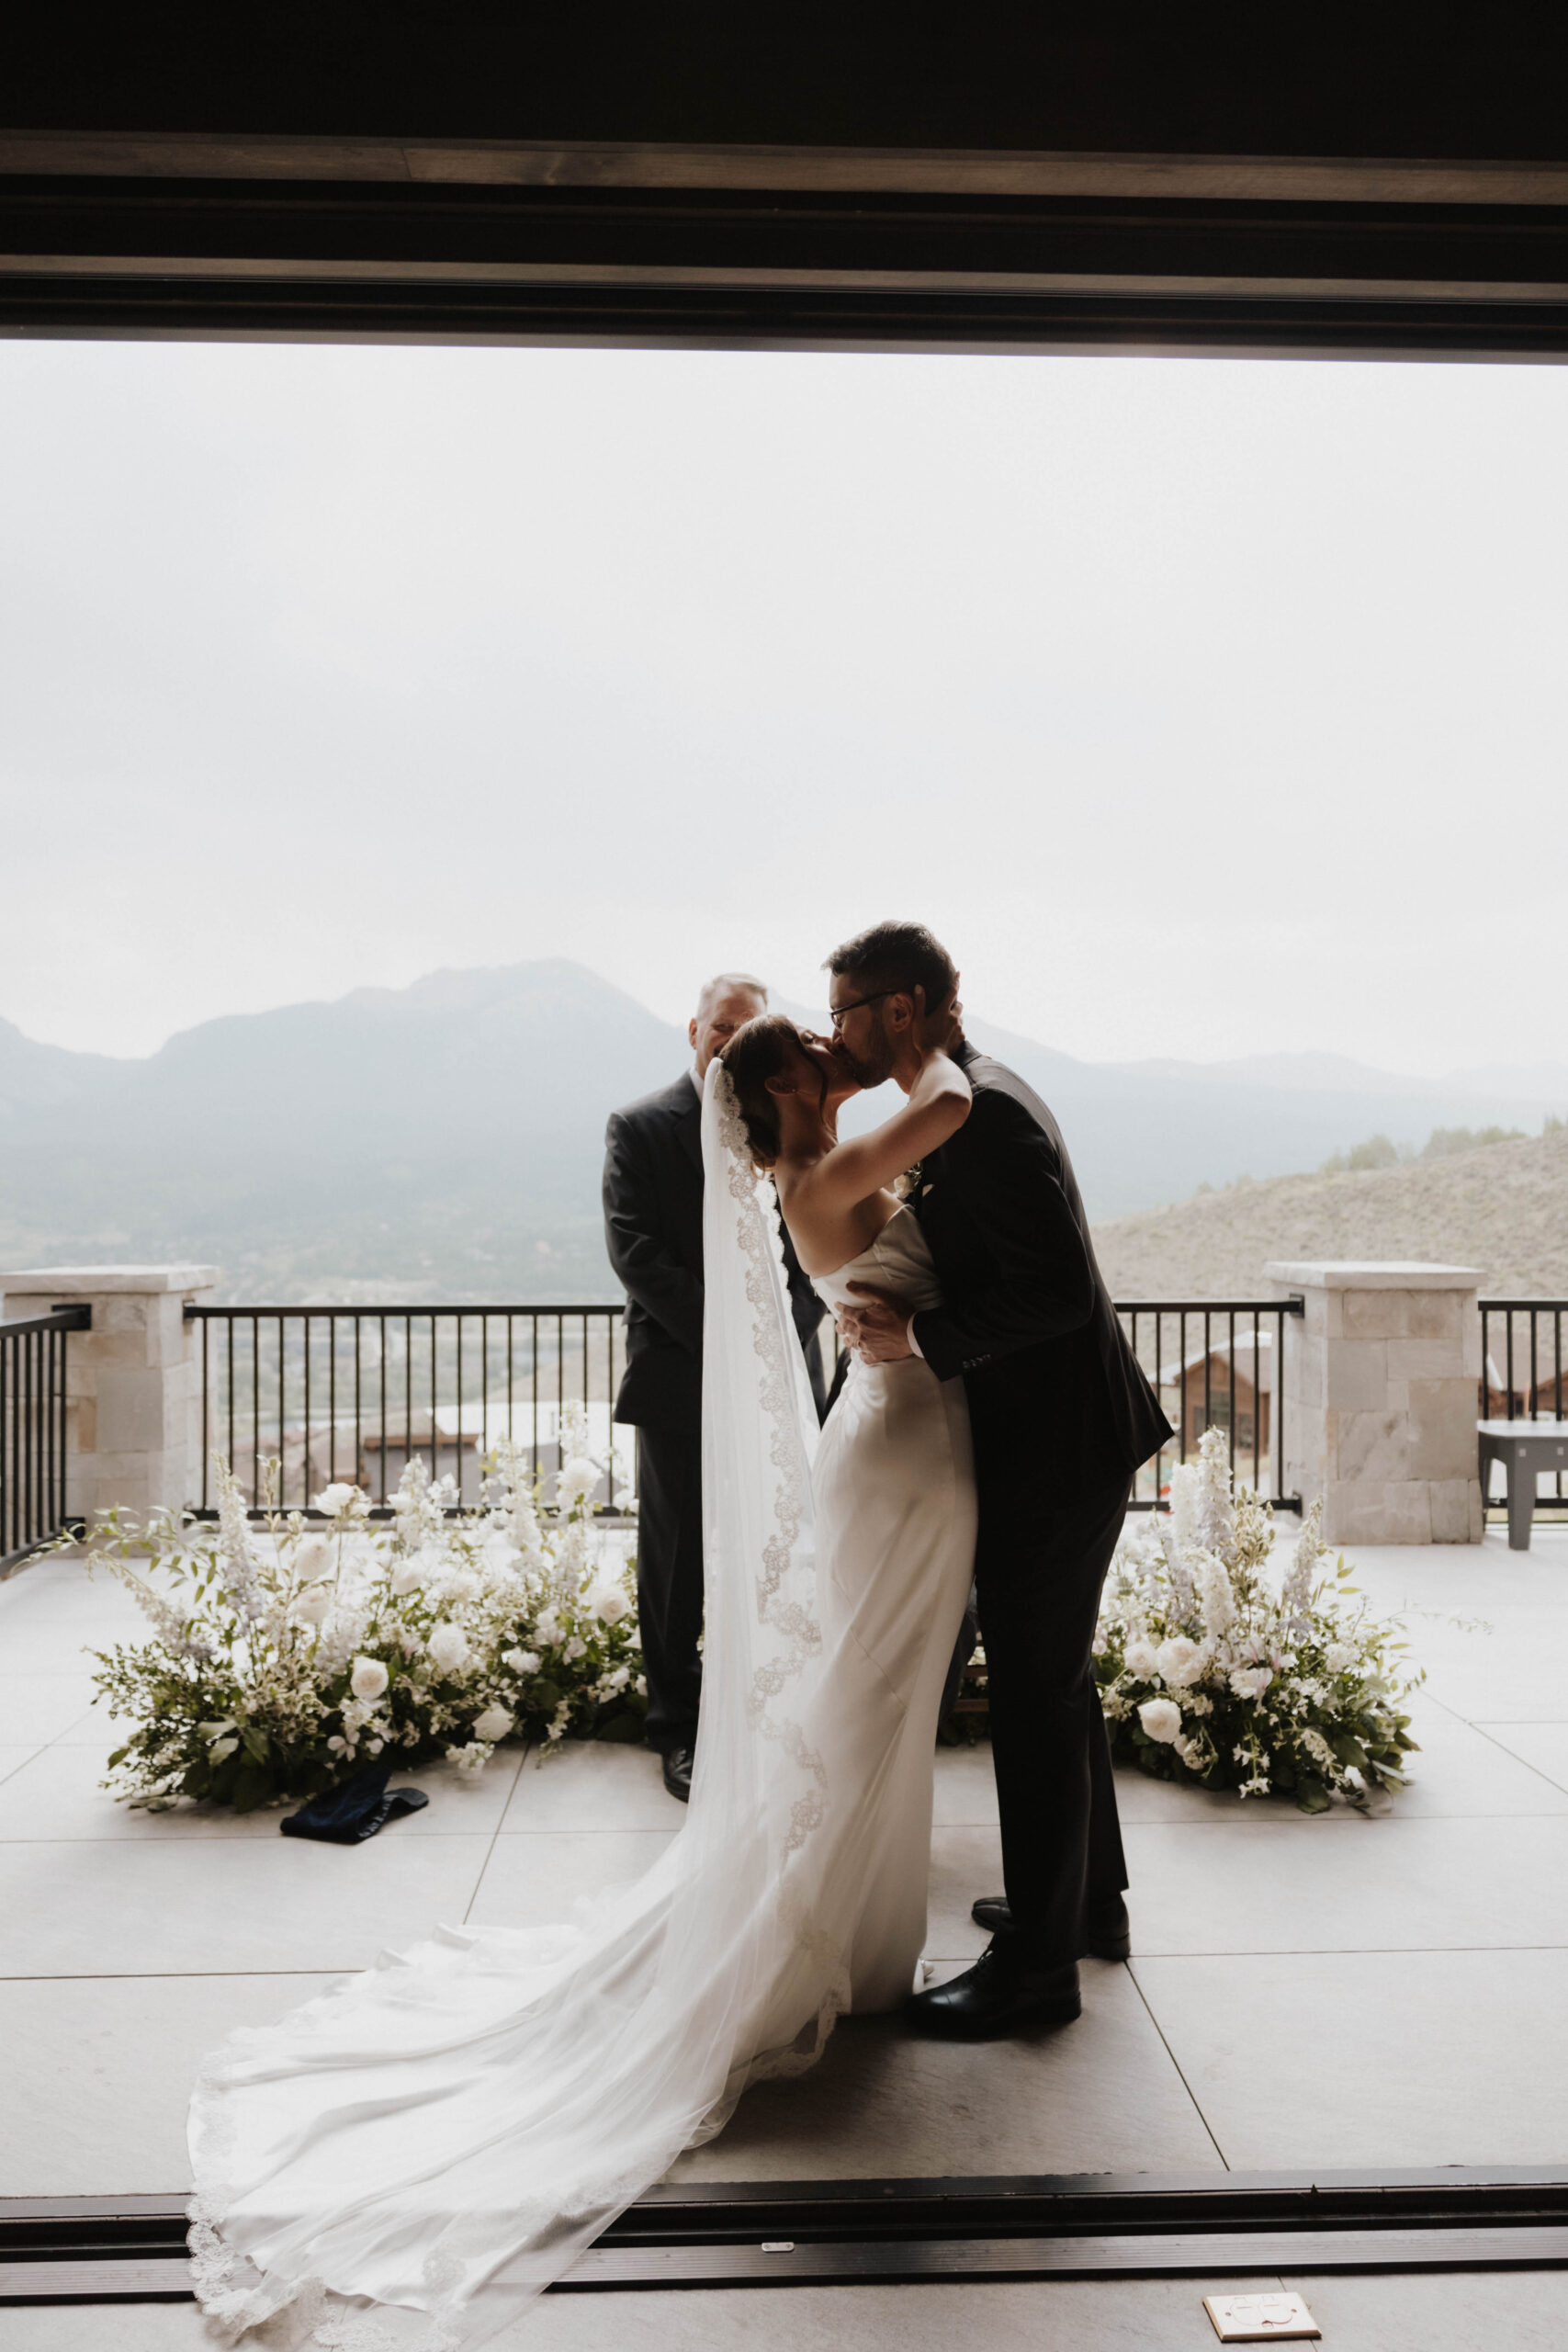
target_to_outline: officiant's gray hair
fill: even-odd
[[[769,991],[766,984],[753,975],[745,972],[732,971],[718,974],[707,980],[700,989],[695,1010],[697,1019],[702,1021],[716,998],[738,990],[744,990],[758,997],[764,1007],[768,1004]]]
[[[939,1004],[950,994],[957,979],[957,968],[946,950],[925,925],[885,920],[849,940],[830,954],[822,967],[833,977],[849,977],[864,989],[867,983],[910,995],[917,985],[923,988],[928,1006]]]

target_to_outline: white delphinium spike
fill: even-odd
[[[111,1562],[115,1575],[130,1591],[164,1646],[175,1654],[202,1664],[209,1661],[213,1654],[210,1645],[191,1634],[188,1623],[175,1606],[123,1562]]]
[[[1235,1551],[1235,1530],[1226,1435],[1218,1426],[1210,1426],[1200,1441],[1200,1459],[1196,1478],[1196,1541],[1205,1548],[1229,1562]]]
[[[1211,1640],[1222,1641],[1235,1624],[1236,1615],[1235,1597],[1228,1571],[1223,1559],[1212,1550],[1200,1550],[1195,1556],[1194,1566],[1197,1594],[1204,1628]]]
[[[1163,1552],[1166,1569],[1178,1613],[1184,1616],[1192,1609],[1195,1598],[1193,1577],[1180,1535],[1175,1523],[1174,1507],[1170,1518],[1160,1520],[1157,1534]]]
[[[219,1555],[224,1566],[223,1583],[237,1610],[254,1624],[264,1613],[259,1566],[252,1546],[244,1501],[226,1459],[216,1453],[212,1457],[220,1501]]]
[[[1177,1544],[1184,1549],[1198,1541],[1198,1471],[1192,1464],[1181,1463],[1173,1467],[1169,1481],[1169,1526]]]
[[[1292,1620],[1304,1619],[1309,1607],[1311,1595],[1325,1550],[1320,1532],[1324,1498],[1320,1495],[1307,1507],[1281,1589],[1281,1607]]]

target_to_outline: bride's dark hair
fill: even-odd
[[[780,1149],[780,1123],[776,1098],[768,1091],[766,1080],[784,1068],[792,1048],[799,1048],[799,1033],[794,1023],[782,1013],[758,1015],[737,1031],[718,1054],[732,1083],[754,1161],[761,1170],[772,1168]]]

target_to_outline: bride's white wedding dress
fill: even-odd
[[[345,1981],[271,2028],[238,2033],[207,2062],[191,2101],[194,2278],[209,2317],[235,2333],[265,2324],[266,2344],[437,2348],[492,2338],[682,2152],[720,2130],[747,2084],[810,2066],[840,2013],[893,2008],[911,1988],[925,1934],[934,1734],[942,1682],[969,1588],[976,1521],[967,1417],[961,1383],[939,1384],[920,1361],[852,1370],[819,1438],[784,1290],[776,1216],[760,1195],[726,1073],[715,1063],[705,1091],[705,1674],[693,1795],[682,1830],[647,1875],[556,1929],[451,1928]],[[923,1308],[939,1295],[918,1221],[899,1210],[870,1250],[817,1286],[835,1305],[858,1278]]]

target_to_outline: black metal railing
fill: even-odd
[[[484,1455],[505,1438],[542,1474],[558,1467],[562,1411],[575,1402],[588,1414],[590,1451],[608,1466],[595,1499],[597,1509],[617,1514],[631,1493],[629,1431],[614,1432],[611,1415],[625,1354],[618,1303],[490,1306],[186,1306],[186,1319],[200,1324],[201,1473],[192,1508],[206,1517],[216,1510],[209,1457],[215,1450],[227,1457],[254,1512],[264,1506],[264,1463],[280,1462],[280,1503],[311,1514],[311,1498],[335,1480],[358,1484],[384,1513],[410,1457],[418,1454],[434,1477],[452,1475],[462,1504],[478,1500]]]
[[[0,1322],[0,1576],[66,1529],[67,1409],[67,1348],[69,1332],[91,1328],[91,1306],[73,1304],[39,1316]]]
[[[200,1325],[201,1478],[192,1507],[207,1517],[216,1510],[209,1459],[215,1450],[227,1456],[253,1511],[263,1508],[264,1463],[278,1459],[282,1507],[311,1512],[311,1498],[334,1479],[357,1483],[384,1512],[410,1455],[419,1454],[434,1476],[452,1475],[462,1503],[477,1500],[483,1456],[504,1436],[544,1475],[558,1466],[561,1409],[575,1402],[588,1413],[591,1451],[608,1466],[595,1500],[600,1510],[620,1512],[630,1495],[630,1434],[611,1420],[625,1351],[618,1304],[479,1306],[186,1306],[186,1318]],[[1284,1317],[1304,1312],[1300,1298],[1270,1301],[1118,1302],[1118,1312],[1178,1435],[1138,1476],[1133,1508],[1163,1509],[1175,1463],[1192,1459],[1206,1428],[1224,1428],[1232,1474],[1288,1510],[1300,1510],[1301,1496],[1286,1493],[1282,1366]]]
[[[1285,1488],[1284,1318],[1304,1315],[1304,1300],[1299,1295],[1269,1301],[1116,1301],[1116,1311],[1176,1432],[1175,1442],[1138,1471],[1130,1508],[1141,1510],[1167,1508],[1170,1469],[1195,1457],[1201,1435],[1213,1425],[1225,1430],[1231,1476],[1270,1498],[1277,1508],[1300,1513],[1303,1498]]]
[[[1483,1298],[1478,1302],[1481,1318],[1482,1355],[1478,1419],[1511,1420],[1562,1419],[1568,1418],[1568,1379],[1564,1367],[1563,1321],[1568,1313],[1568,1300]],[[1538,1496],[1538,1500],[1568,1506],[1562,1473],[1556,1473],[1550,1494]],[[1483,1497],[1483,1506],[1494,1518],[1506,1518],[1506,1503],[1491,1509],[1489,1494]]]

